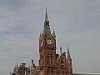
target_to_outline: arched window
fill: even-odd
[[[50,55],[48,52],[47,57],[47,65],[53,65],[53,57],[52,52]]]
[[[53,54],[51,52],[51,57],[50,55],[51,61],[51,65],[53,65]]]
[[[50,61],[51,61],[49,52],[47,55],[47,65],[50,65]]]

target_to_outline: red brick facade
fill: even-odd
[[[33,63],[33,59],[31,65],[28,67],[25,66],[25,64],[20,65],[19,67],[15,67],[14,71],[15,72],[11,74],[14,75],[72,75],[72,60],[70,56],[69,49],[67,49],[67,54],[66,56],[66,52],[62,52],[62,48],[60,48],[60,54],[57,54],[56,51],[56,35],[54,31],[52,32],[51,32],[48,18],[47,11],[46,9],[46,14],[44,24],[44,28],[42,33],[40,33],[39,40],[39,51],[40,57],[39,62],[39,66],[35,66],[34,61]]]
[[[72,60],[69,53],[69,49],[68,52],[67,56],[66,58],[66,54],[64,51],[62,54],[62,48],[60,48],[61,52],[61,53],[60,55],[56,53],[56,36],[54,30],[53,33],[51,33],[50,26],[49,27],[49,22],[47,12],[46,10],[46,15],[44,24],[44,28],[43,33],[40,34],[39,41],[39,49],[40,57],[39,64],[41,68],[40,73],[40,75],[72,75]]]

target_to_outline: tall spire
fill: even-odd
[[[44,33],[48,36],[52,35],[51,34],[51,32],[49,24],[48,16],[47,12],[47,8],[46,7],[46,12],[44,24]]]
[[[67,57],[71,62],[71,56],[70,55],[69,48],[67,48]]]
[[[47,8],[46,9],[45,21],[50,21],[48,19]]]

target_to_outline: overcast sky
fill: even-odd
[[[48,14],[50,22],[51,30],[55,30],[57,38],[57,51],[59,54],[59,47],[61,46],[63,47],[63,51],[67,51],[67,44],[69,48],[71,56],[73,60],[73,72],[96,72],[100,72],[100,0],[0,0],[0,75],[9,75],[9,73],[17,63],[26,62],[28,65],[31,61],[31,59],[35,59],[34,60],[37,65],[39,59],[39,55],[38,50],[39,52],[38,46],[38,42],[39,34],[42,30],[43,28],[43,24],[45,17],[45,11],[46,5],[48,8]]]

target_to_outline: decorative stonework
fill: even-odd
[[[62,52],[62,48],[60,48],[61,53],[59,54],[56,53],[56,35],[54,31],[53,32],[52,34],[51,32],[49,22],[47,11],[46,9],[46,14],[44,24],[44,29],[42,33],[40,33],[39,42],[39,51],[40,57],[39,62],[39,66],[35,66],[34,61],[33,63],[33,59],[30,65],[28,66],[30,67],[26,67],[25,64],[25,63],[20,64],[20,66],[16,65],[18,66],[15,66],[14,71],[11,75],[72,75],[72,61],[69,51],[69,49],[67,49],[67,54],[66,56],[66,52]]]

